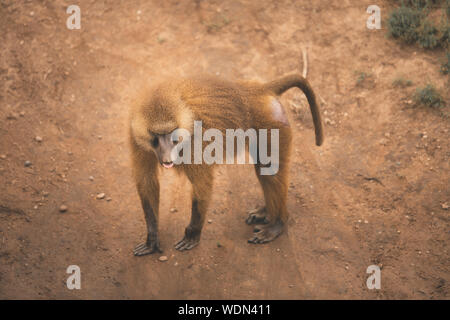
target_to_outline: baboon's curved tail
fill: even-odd
[[[292,87],[296,87],[302,90],[306,96],[309,104],[312,116],[315,129],[316,145],[319,146],[323,143],[324,138],[323,127],[320,113],[319,109],[314,92],[309,83],[306,79],[299,75],[294,74],[283,77],[277,80],[272,81],[264,85],[265,89],[272,92],[276,95],[280,95]]]

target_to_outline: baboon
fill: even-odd
[[[159,172],[161,167],[170,168],[186,175],[192,186],[192,209],[190,222],[186,229],[182,240],[175,244],[175,248],[182,251],[191,249],[198,244],[212,192],[214,165],[204,164],[184,164],[174,165],[171,152],[178,142],[171,139],[171,133],[182,127],[192,134],[194,120],[201,120],[205,129],[214,128],[223,132],[227,129],[279,129],[279,167],[276,175],[261,175],[258,170],[265,165],[256,160],[255,169],[265,197],[265,206],[250,213],[246,221],[250,225],[255,225],[254,234],[247,242],[258,244],[265,243],[273,240],[282,233],[288,218],[286,204],[288,189],[288,168],[291,146],[292,133],[286,114],[277,97],[290,88],[296,87],[302,90],[307,97],[315,128],[316,145],[320,146],[324,138],[321,118],[315,95],[307,80],[299,75],[294,74],[263,84],[249,81],[231,82],[215,77],[206,76],[164,81],[142,93],[132,105],[130,116],[130,139],[133,171],[137,189],[145,215],[147,230],[147,240],[134,248],[134,255],[139,256],[161,251],[158,234],[158,222],[160,193]]]

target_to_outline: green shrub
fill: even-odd
[[[418,38],[417,39],[418,44],[423,48],[431,49],[436,47],[440,45],[441,41],[441,37],[438,33],[438,29],[427,20],[425,19],[421,24],[417,31]]]
[[[430,49],[438,47],[448,47],[450,39],[450,25],[447,17],[443,16],[442,20],[439,26],[437,26],[428,20],[425,11],[415,7],[407,7],[403,5],[402,6],[392,11],[388,20],[388,35],[401,39],[407,43],[413,43],[417,42],[422,48]],[[447,11],[449,10],[450,0],[447,0]],[[419,6],[420,1],[413,6]]]
[[[417,88],[414,96],[414,100],[418,103],[429,107],[443,107],[445,106],[445,102],[438,91],[433,85],[429,84],[423,88]]]
[[[412,43],[416,42],[419,36],[417,30],[421,24],[422,13],[416,9],[414,9],[402,6],[402,7],[393,10],[390,14],[388,21],[388,34],[395,38],[399,38],[403,40],[407,43]]]

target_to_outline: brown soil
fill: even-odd
[[[0,156],[0,220],[0,298],[198,299],[315,299],[319,298],[368,299],[430,299],[449,298],[449,211],[445,209],[450,202],[449,177],[449,119],[439,110],[414,106],[410,100],[415,88],[430,82],[448,91],[448,79],[438,72],[442,51],[426,51],[385,38],[386,30],[366,30],[367,8],[373,1],[249,1],[81,1],[81,30],[66,29],[68,1],[6,1],[0,3],[1,54],[0,67]],[[315,147],[311,117],[302,93],[293,89],[282,97],[295,133],[288,206],[290,212],[289,231],[268,245],[248,245],[251,229],[244,222],[247,211],[264,202],[251,165],[222,167],[217,172],[214,197],[199,247],[180,253],[172,247],[182,236],[190,216],[189,184],[168,172],[161,191],[160,236],[167,262],[159,262],[159,254],[135,258],[131,249],[145,238],[144,218],[131,176],[127,138],[127,104],[140,81],[155,79],[162,75],[217,74],[229,79],[257,79],[265,81],[302,69],[301,47],[308,47],[308,78],[321,98],[327,138],[323,147]],[[382,267],[382,290],[368,290],[366,268],[374,263]],[[66,268],[73,263],[81,268],[82,290],[68,290]],[[415,83],[409,88],[395,88],[391,83],[399,74]],[[379,1],[384,20],[392,2]],[[358,83],[358,72],[364,72],[370,76]],[[96,200],[97,193],[106,193],[104,200]],[[61,205],[69,207],[65,213],[58,212]]]

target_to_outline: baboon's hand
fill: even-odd
[[[133,252],[135,256],[141,256],[151,254],[156,252],[161,253],[162,251],[159,246],[159,242],[158,241],[154,241],[148,244],[147,241],[136,246]]]

